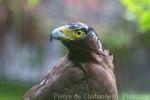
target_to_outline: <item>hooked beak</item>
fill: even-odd
[[[62,26],[60,27],[55,29],[51,32],[50,39],[51,43],[53,39],[62,40],[73,40],[73,39],[69,37],[68,32],[70,29],[66,26]]]
[[[51,43],[53,39],[60,39],[62,35],[63,36],[64,35],[62,31],[61,32],[62,28],[63,27],[60,27],[55,29],[51,32],[50,37],[50,38]]]

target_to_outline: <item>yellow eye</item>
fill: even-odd
[[[85,33],[83,31],[79,30],[78,30],[75,32],[76,36],[81,37],[83,37]]]

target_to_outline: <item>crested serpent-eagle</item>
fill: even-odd
[[[113,57],[109,55],[108,51],[103,49],[101,43],[98,38],[96,33],[93,28],[83,23],[77,22],[72,22],[68,24],[55,29],[51,33],[50,40],[56,39],[61,41],[68,49],[68,53],[63,57],[59,63],[54,66],[46,76],[42,79],[40,83],[34,86],[23,96],[23,100],[117,100],[118,96],[117,90],[116,81],[114,74]]]

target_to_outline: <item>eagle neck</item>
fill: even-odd
[[[78,63],[82,62],[86,62],[84,63],[88,62],[92,62],[96,61],[95,58],[96,57],[92,54],[97,54],[98,50],[99,49],[93,49],[89,48],[91,49],[85,47],[84,49],[83,47],[81,48],[77,47],[79,48],[69,48],[69,54],[68,52],[69,58],[69,59],[73,61],[74,62],[80,62]]]
[[[69,59],[73,61],[80,62],[90,62],[95,60],[95,56],[94,58],[93,53],[98,54],[100,50],[100,47],[98,41],[92,38],[88,38],[88,39],[77,41],[67,42],[63,42],[64,45],[68,48],[69,52]]]

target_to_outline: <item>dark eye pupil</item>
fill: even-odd
[[[77,32],[77,35],[81,35],[82,33],[81,32]]]

